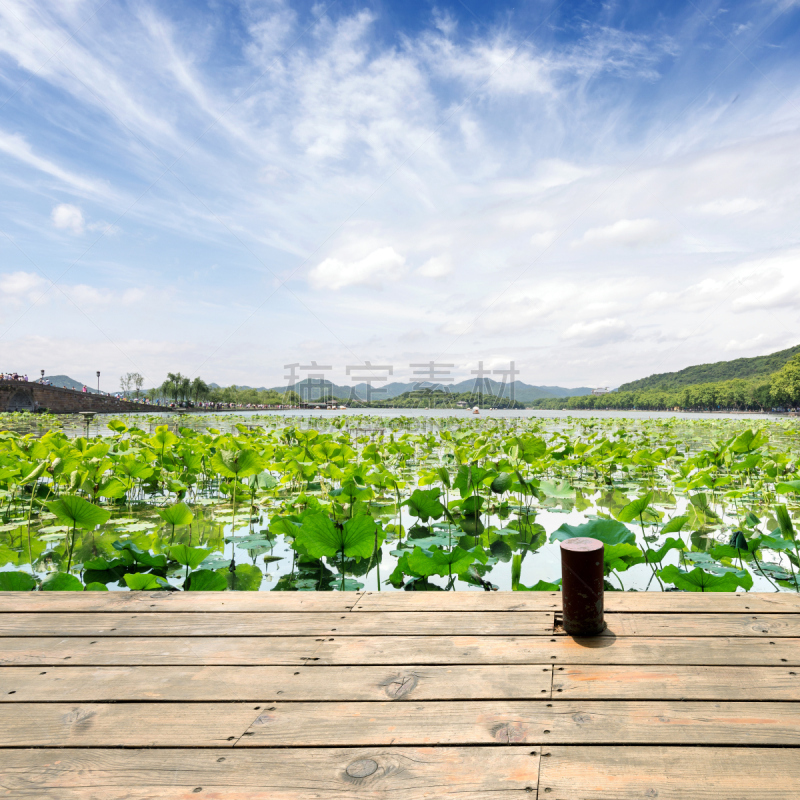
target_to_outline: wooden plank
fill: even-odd
[[[312,666],[345,665],[541,664],[655,664],[773,666],[800,666],[800,638],[722,638],[599,637],[575,640],[570,637],[450,637],[446,636],[346,637],[337,638],[333,635],[318,643],[317,637],[149,637],[117,639],[108,637],[93,639],[79,637],[5,638],[0,649],[0,666],[40,665],[44,666],[203,665],[301,665]]]
[[[390,667],[365,667],[359,666],[314,668],[272,667],[52,667],[42,670],[37,667],[7,667],[0,669],[0,702],[95,702],[129,700],[148,701],[243,701],[263,699],[290,701],[340,701],[389,700],[400,701],[465,699],[531,699],[551,696],[552,666],[541,665]]]
[[[800,637],[800,614],[780,613],[773,614],[735,613],[718,614],[714,613],[676,614],[618,612],[605,614],[607,629],[603,635],[610,636],[693,636]],[[559,624],[557,631],[563,635],[563,629]]]
[[[583,665],[555,667],[553,682],[553,697],[557,699],[601,699],[618,700],[622,699],[683,700],[800,700],[800,669],[788,669],[784,667],[690,666],[652,666],[618,667]]]
[[[365,702],[334,703],[274,701],[255,703],[116,703],[96,704],[33,703],[0,705],[0,747],[214,747],[289,747],[516,744],[607,744],[800,745],[800,710],[797,703],[748,702],[594,701],[469,701]]]
[[[340,612],[205,613],[201,614],[166,613],[155,615],[148,614],[58,613],[0,614],[0,637],[45,636],[261,636],[321,636],[334,633],[338,636],[456,635],[548,635],[554,631],[554,612],[378,612],[367,614]],[[691,636],[800,637],[800,614],[636,614],[626,613],[606,614],[607,628],[603,636]],[[560,626],[556,633],[564,634]]]
[[[610,592],[606,592],[604,600],[606,612],[659,613],[743,613],[747,611],[758,613],[800,613],[800,594],[792,592],[764,593]],[[362,595],[353,610],[373,612],[384,611],[514,611],[519,610],[538,611],[561,610],[561,592],[500,592],[458,591],[427,593],[401,592],[368,592]]]
[[[5,638],[0,649],[0,665],[30,665],[53,666],[96,665],[294,665],[301,666],[309,663],[320,645],[313,637],[170,637],[116,639],[107,637],[94,639],[78,637],[58,638],[34,638]]]
[[[378,744],[504,744],[508,743],[561,744],[800,745],[800,705],[795,703],[620,701],[614,703],[590,701],[473,701],[465,702],[419,702],[411,704],[375,703],[274,703],[258,717],[237,746],[312,746]]]
[[[399,612],[395,613],[351,614],[347,612],[319,612],[229,613],[209,612],[201,614],[165,613],[156,615],[150,614],[57,613],[0,614],[0,637],[77,636],[103,637],[158,636],[326,636],[334,633],[338,636],[359,635],[363,636],[430,635],[551,635],[555,626],[553,612],[525,612],[503,613],[465,612],[448,614]],[[800,636],[800,616],[798,616],[796,636]],[[740,630],[733,624],[732,630]]]
[[[224,612],[267,612],[404,611],[550,611],[562,609],[560,592],[488,592],[469,590],[453,592],[422,593],[389,591],[368,593],[344,592],[140,592],[78,593],[0,592],[0,613],[59,612],[173,612],[196,613],[213,611]],[[604,597],[607,612],[657,613],[800,613],[800,594],[792,592],[759,593],[608,592]]]
[[[592,747],[554,747],[545,749],[541,763],[539,796],[562,800],[688,800],[794,800],[800,780],[800,749],[768,748],[755,750],[743,748],[639,747],[604,748]]]
[[[113,591],[100,593],[96,592],[0,592],[0,613],[87,612],[115,613],[174,612],[194,613],[217,612],[346,612],[351,610],[361,593],[353,592],[190,592],[173,592]]]
[[[588,665],[557,667],[552,678],[550,665],[492,665],[488,666],[366,667],[357,666],[313,668],[273,667],[51,667],[44,671],[36,667],[7,667],[0,670],[0,702],[95,702],[128,700],[151,701],[248,701],[266,697],[287,701],[332,700],[343,701],[483,699],[534,699],[550,696],[551,679],[554,699],[796,700],[800,697],[800,671],[777,667],[705,667],[655,666],[613,667]]]
[[[507,664],[533,663],[572,664],[669,664],[795,666],[800,665],[800,639],[784,638],[767,639],[678,637],[598,637],[579,639],[564,636],[544,637],[358,637],[328,638],[315,654],[312,664],[320,665],[335,664]]]
[[[151,703],[66,704],[60,703],[0,704],[0,747],[68,747],[81,746],[106,747],[123,746],[146,747],[170,746],[179,747],[233,747],[257,718],[264,706],[247,703],[191,703],[173,704]]]
[[[8,750],[3,753],[3,774],[0,780],[0,797],[46,800],[184,800],[207,797],[217,800],[378,800],[435,800],[442,797],[457,800],[484,800],[488,798],[535,797],[539,767],[539,749],[528,746],[498,748],[415,748],[319,749],[99,750]]]

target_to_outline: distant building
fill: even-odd
[[[604,395],[610,392],[610,389],[607,387],[603,388],[596,388],[592,390],[591,394],[599,396],[600,395]]]

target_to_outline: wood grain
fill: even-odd
[[[594,664],[623,665],[640,664],[786,666],[800,666],[800,638],[723,638],[597,637],[590,639],[559,637],[451,637],[445,636],[339,637],[333,634],[320,642],[317,637],[132,637],[121,639],[97,637],[4,638],[0,650],[0,667],[32,665],[50,666],[197,665],[265,666],[274,665],[320,666],[366,665],[541,664]]]
[[[512,664],[549,662],[555,664],[664,664],[794,666],[800,665],[800,639],[784,638],[767,639],[678,637],[625,637],[601,636],[583,639],[568,637],[405,637],[328,637],[315,654],[314,664],[394,664],[399,662],[414,664]]]
[[[352,614],[345,612],[315,612],[231,613],[209,612],[201,614],[170,613],[154,614],[57,613],[0,614],[0,637],[81,636],[99,637],[166,636],[284,636],[302,637],[335,635],[387,636],[429,634],[435,635],[551,635],[554,628],[553,612],[522,612],[504,613],[466,612],[446,614],[400,612],[396,613]],[[731,629],[739,631],[746,628],[732,624]],[[796,635],[800,636],[800,618],[799,614]],[[789,630],[791,623],[784,623],[782,627]]]
[[[7,667],[0,669],[0,703],[39,702],[94,702],[128,700],[151,701],[239,701],[263,699],[290,701],[365,701],[397,701],[465,699],[521,699],[550,698],[552,666],[542,665],[387,667],[354,666],[314,668],[294,667],[72,667]]]
[[[0,747],[113,747],[122,746],[145,747],[171,746],[176,747],[232,747],[252,724],[264,707],[258,703],[186,703],[182,704],[126,703],[90,704],[34,703],[32,704],[0,704]]]
[[[171,612],[200,613],[212,611],[224,612],[387,611],[487,611],[551,611],[562,609],[560,592],[488,592],[468,590],[453,592],[420,593],[408,592],[231,592],[142,592],[76,593],[0,592],[0,612],[99,612],[106,613],[129,612]],[[759,593],[608,592],[605,596],[606,612],[659,613],[800,613],[800,595],[792,592]]]
[[[469,702],[365,703],[276,703],[258,717],[237,746],[308,746],[382,744],[497,744],[516,743],[543,744],[597,744],[800,745],[800,706],[794,703],[656,702],[619,701],[614,703],[591,701],[473,701]]]
[[[545,754],[541,761],[539,797],[557,800],[721,800],[795,800],[800,779],[800,749],[775,749],[663,747],[626,747],[622,748],[574,747],[553,747],[542,750]]]
[[[553,699],[599,699],[618,700],[622,699],[707,700],[800,700],[800,669],[789,669],[785,667],[693,666],[601,666],[584,665],[555,667],[553,681]]]
[[[757,613],[736,613],[718,614],[706,613],[686,614],[640,613],[621,612],[605,614],[607,629],[603,635],[610,636],[655,636],[670,637],[674,636],[755,637],[800,637],[800,614],[780,613],[771,614]],[[561,626],[556,630],[563,634]]]
[[[181,612],[185,613],[226,612],[321,612],[350,611],[361,594],[357,592],[280,592],[276,591],[254,592],[219,592],[114,591],[101,593],[93,592],[0,592],[0,613],[85,612],[117,613],[134,612]]]
[[[0,705],[0,747],[222,747],[291,747],[514,744],[656,744],[800,746],[800,709],[793,703],[630,701],[472,701],[362,702],[334,703],[266,701],[254,703],[100,703],[88,704],[36,703]]]
[[[661,613],[712,613],[716,614],[753,612],[758,613],[800,613],[800,594],[792,592],[768,593],[607,592],[604,600],[606,612]],[[453,592],[418,593],[410,592],[365,592],[354,606],[354,611],[468,611],[561,610],[561,592],[504,592],[490,593],[474,591]]]
[[[359,800],[436,800],[443,797],[458,800],[485,800],[491,798],[536,797],[540,748],[516,747],[495,748],[437,748],[291,749],[126,750],[73,750],[49,749],[4,751],[0,797],[48,800],[184,800],[195,798],[219,800]],[[348,768],[357,775],[374,768],[374,773],[358,778],[348,774]]]
[[[103,637],[158,636],[322,636],[334,633],[338,636],[460,635],[548,635],[554,632],[554,612],[381,612],[358,614],[343,612],[248,612],[210,612],[199,614],[174,613],[150,614],[81,612],[13,613],[0,614],[0,637],[79,636]],[[603,636],[734,637],[800,637],[800,615],[784,614],[638,614],[623,612],[605,615],[608,627]],[[563,628],[555,632],[564,636]]]

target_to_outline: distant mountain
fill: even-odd
[[[318,400],[325,396],[344,400],[354,395],[364,401],[368,396],[377,401],[392,399],[412,390],[439,387],[455,393],[471,392],[475,387],[475,380],[467,380],[452,384],[435,384],[430,382],[410,383],[393,382],[385,385],[376,382],[370,391],[367,383],[363,382],[348,386],[335,384],[327,380],[315,381],[305,379],[290,387],[282,386],[272,387],[274,391],[281,393],[291,389],[298,393],[304,402]],[[512,389],[514,397],[517,401],[526,402],[542,398],[566,397],[591,394],[591,388],[585,387],[570,389],[559,387],[542,387],[529,385],[519,381],[506,385],[490,379],[484,379],[483,392],[488,395],[510,397]]]
[[[791,348],[773,353],[769,355],[737,359],[687,367],[681,371],[657,374],[621,385],[617,391],[672,390],[690,385],[724,381],[736,379],[765,377],[781,369],[792,357],[800,352],[800,344]]]
[[[55,376],[45,376],[44,380],[49,381],[53,386],[81,391],[82,391],[84,384],[65,375],[57,375]],[[98,393],[98,390],[86,384],[87,392]]]

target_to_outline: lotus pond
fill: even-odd
[[[99,418],[92,424],[45,417],[0,416],[0,590],[383,590],[554,590],[560,582],[559,539],[589,535],[604,541],[607,590],[796,591],[800,586],[800,555],[795,527],[800,503],[800,436],[795,420],[560,417],[346,416],[212,416]]]

